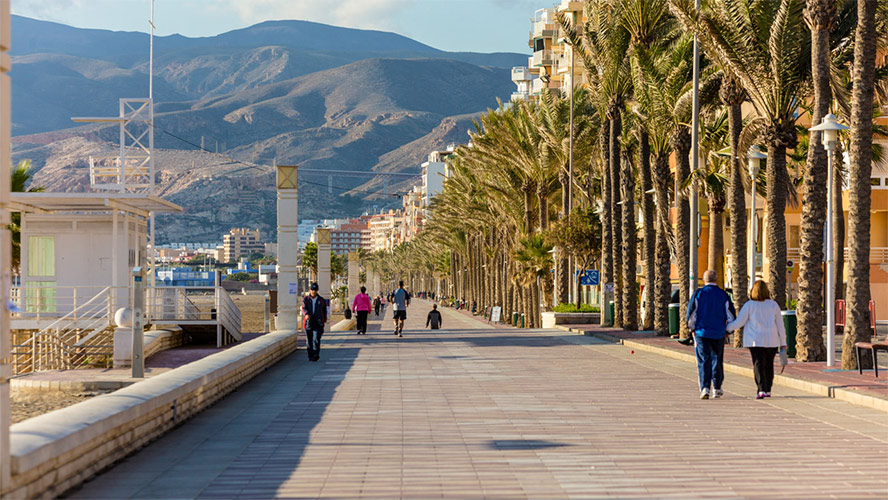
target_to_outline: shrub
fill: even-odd
[[[600,308],[597,306],[592,306],[588,304],[582,304],[578,310],[575,304],[569,303],[563,303],[553,308],[553,312],[566,313],[573,313],[577,312],[586,313],[600,312]]]

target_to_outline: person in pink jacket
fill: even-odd
[[[366,293],[366,287],[362,286],[360,289],[360,293],[356,295],[353,301],[352,308],[356,315],[357,327],[357,334],[366,334],[367,326],[367,320],[369,313],[372,308],[372,302],[370,298]]]

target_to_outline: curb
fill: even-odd
[[[873,409],[888,412],[888,400],[856,392],[840,386],[834,386],[781,374],[774,374],[774,384],[795,389]],[[607,341],[624,345],[639,350],[653,353],[689,363],[696,364],[696,356],[682,353],[632,340],[623,339],[604,333],[586,331],[557,325],[556,328],[562,330],[597,338]],[[748,378],[754,378],[754,372],[751,368],[725,362],[724,369],[726,373],[732,373],[744,376]]]

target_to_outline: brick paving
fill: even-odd
[[[722,400],[698,400],[695,368],[688,363],[583,336],[556,331],[497,329],[454,311],[443,309],[445,330],[421,330],[428,304],[418,300],[410,309],[404,339],[391,335],[391,322],[372,319],[368,335],[326,334],[320,363],[309,363],[302,349],[198,416],[71,494],[78,498],[669,498],[888,498],[888,413],[780,387],[771,400],[751,400],[755,385],[748,378],[728,375]]]
[[[809,362],[803,363],[790,359],[784,371],[784,375],[832,387],[842,388],[883,399],[888,399],[888,360],[885,356],[879,357],[880,377],[875,379],[873,370],[865,370],[862,375],[856,370],[842,370],[838,368],[841,363],[841,352],[836,354],[836,368],[827,368],[826,362]],[[633,332],[586,324],[588,325],[567,325],[574,331],[587,332],[591,334],[602,334],[619,339],[630,340],[669,350],[693,355],[695,348],[678,344],[674,339],[654,336],[653,332]],[[748,349],[725,346],[725,363],[751,368],[751,360]],[[840,336],[836,338],[836,347],[841,350],[842,341]]]

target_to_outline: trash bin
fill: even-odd
[[[615,314],[615,310],[614,301],[608,301],[608,306],[609,320],[609,325],[614,325]]]
[[[525,315],[523,314],[521,314],[520,319],[520,328],[525,328]]]
[[[781,312],[786,333],[787,351],[787,357],[794,358],[796,354],[796,345],[797,323],[796,311],[783,311]]]
[[[512,317],[512,325],[513,327],[518,325],[519,312],[513,312]]]
[[[676,335],[679,333],[680,323],[680,315],[679,317],[680,304],[675,303],[671,303],[668,307],[668,315],[669,335]]]

